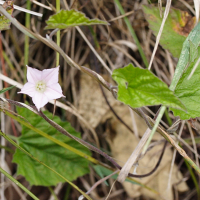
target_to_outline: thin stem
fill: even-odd
[[[170,127],[172,125],[172,121],[171,118],[170,118],[167,110],[165,110],[165,116]]]
[[[27,69],[26,65],[28,65],[29,57],[28,59],[29,55],[29,36],[27,35],[25,35],[25,39],[24,54],[24,67],[25,65],[24,72],[24,83],[26,83],[26,79]],[[28,13],[26,13],[25,20],[25,24],[26,28],[30,29],[30,14]],[[30,10],[31,10],[31,4],[30,0],[27,0],[27,9]]]
[[[167,0],[167,2],[165,10],[163,19],[159,30],[158,34],[156,38],[156,42],[154,48],[150,61],[149,65],[148,70],[150,70],[154,59],[155,53],[156,55],[156,51],[158,47],[158,46],[161,36],[165,23],[166,22],[169,11],[170,10],[171,0]]]
[[[53,196],[55,200],[58,200],[58,198],[55,193],[53,189],[51,189],[53,188],[49,186],[48,188],[51,193]]]
[[[164,113],[166,108],[166,106],[162,106],[159,113],[155,123],[152,130],[150,135],[143,149],[143,152],[141,153],[145,153],[152,139],[155,132],[156,132],[157,128],[158,127]]]
[[[198,182],[194,173],[191,167],[186,159],[184,159],[186,165],[190,173],[192,179],[197,191],[198,199],[199,200],[200,198],[200,191]]]
[[[90,194],[91,192],[92,191],[99,185],[111,177],[119,172],[119,170],[117,170],[115,171],[109,175],[101,179],[94,184],[86,193],[86,194]],[[78,199],[78,200],[82,200],[84,198],[82,194]]]
[[[132,26],[128,18],[126,17],[124,17],[124,20],[133,38],[133,39],[135,42],[138,48],[140,54],[144,63],[146,68],[148,67],[148,61],[144,53],[144,51],[143,51],[139,41],[133,28],[132,27]],[[122,15],[126,14],[125,13],[125,12],[119,0],[114,0],[116,4]]]
[[[177,151],[178,150],[174,149],[173,155],[171,163],[170,171],[169,172],[169,176],[167,190],[170,190],[171,186],[171,181],[173,168],[176,156]],[[181,137],[182,132],[185,124],[185,121],[183,121],[179,132],[178,139],[182,138]],[[177,140],[176,144],[178,145],[179,142]]]
[[[58,30],[56,34],[57,34],[57,44],[60,48],[60,30]],[[56,0],[56,12],[59,12],[60,10],[60,0]],[[56,53],[56,67],[59,66],[59,55],[60,55],[57,51]]]
[[[50,33],[49,38],[52,40],[53,35],[59,31],[59,29],[57,28],[55,29]],[[47,36],[46,35],[46,37],[47,37]]]
[[[0,167],[0,172],[2,173],[14,183],[18,186],[25,192],[31,196],[34,200],[40,200],[38,198],[25,187],[19,182],[15,179],[9,174]],[[1,131],[0,133],[1,135]]]

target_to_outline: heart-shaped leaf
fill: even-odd
[[[185,110],[186,109],[184,105],[182,103],[173,93],[168,87],[167,85],[154,75],[148,70],[146,69],[142,69],[135,67],[131,64],[129,64],[129,65],[123,68],[118,69],[114,70],[112,76],[114,80],[118,83],[118,100],[119,100],[126,104],[132,106],[130,107],[136,108],[144,106],[148,106],[159,105],[161,104],[167,106]]]
[[[64,176],[70,181],[74,180],[78,177],[88,173],[89,171],[88,165],[89,163],[87,160],[68,150],[60,146],[45,138],[28,128],[22,125],[22,135],[18,139],[19,145],[35,157]],[[16,152],[14,155],[13,162],[17,163],[18,167],[17,169],[17,173],[23,175],[29,181],[31,185],[36,185],[49,186],[58,184],[59,182],[63,182],[64,180],[48,169],[44,166],[32,159],[20,150],[16,150]],[[35,127],[63,142],[89,155],[90,155],[90,151],[83,146],[77,142],[59,133],[56,129],[52,127],[42,118],[29,110],[24,108],[18,108],[18,113],[31,123]],[[55,116],[53,120],[73,135],[80,138],[80,133],[76,132],[71,126],[69,122],[61,121],[59,117]],[[44,112],[47,117],[52,118],[52,113],[51,115],[48,111]]]

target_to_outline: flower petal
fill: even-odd
[[[37,82],[41,80],[42,76],[42,71],[32,68],[28,66],[27,67],[27,78],[28,82],[35,84]]]
[[[52,84],[58,83],[58,74],[60,65],[59,67],[58,65],[58,67],[50,69],[44,69],[42,72],[42,79],[46,84],[48,86]]]
[[[57,99],[61,97],[64,97],[63,93],[62,95],[62,90],[59,84],[57,83],[55,84],[54,84],[50,86],[48,86],[44,92],[45,96],[50,100]]]
[[[23,93],[29,95],[31,97],[33,97],[35,93],[35,85],[32,83],[27,82],[23,87],[20,92],[17,93]]]
[[[48,103],[48,98],[43,94],[45,93],[41,93],[36,91],[35,94],[32,99],[33,100],[33,104],[34,103],[38,110]]]

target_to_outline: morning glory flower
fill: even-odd
[[[49,69],[45,69],[42,71],[27,66],[27,79],[28,81],[23,87],[19,93],[23,93],[28,95],[32,98],[33,102],[37,108],[38,110],[48,103],[49,100],[57,99],[65,96],[62,94],[62,90],[58,82],[58,78],[59,66],[55,68]]]

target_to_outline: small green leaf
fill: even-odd
[[[181,52],[183,43],[185,40],[187,36],[193,28],[195,24],[195,18],[189,15],[187,12],[172,8],[170,8],[170,11],[164,26],[161,37],[160,42],[160,43],[163,47],[163,48],[167,49],[171,52],[174,57],[179,57]],[[160,16],[160,12],[158,7],[148,6],[143,6],[143,10],[144,12],[150,28],[157,37],[158,33],[163,19]]]
[[[0,16],[0,31],[5,30],[6,30],[10,29],[10,25],[11,23],[9,19],[8,19],[3,15],[4,16]],[[3,5],[4,9],[6,9],[7,13],[8,12],[11,16],[13,12],[13,1],[8,4],[6,1]]]
[[[64,176],[70,181],[74,180],[78,177],[88,173],[89,171],[88,165],[89,163],[87,160],[68,150],[60,146],[45,138],[26,127],[22,125],[22,136],[18,138],[19,145],[35,157]],[[48,169],[44,166],[32,159],[21,151],[17,149],[14,155],[13,162],[18,164],[17,174],[23,175],[29,181],[31,185],[36,185],[49,186],[58,184],[59,182],[63,182],[64,180]],[[35,114],[29,110],[24,108],[18,108],[18,113],[31,123],[35,127],[63,142],[89,155],[90,155],[90,151],[81,145],[77,142],[65,136],[58,132],[55,128],[51,127],[48,123],[39,116]],[[73,135],[80,138],[80,133],[76,132],[71,126],[69,122],[61,121],[59,117],[55,116],[53,120]],[[52,114],[46,111],[44,112],[47,117],[51,118]]]
[[[197,60],[200,56],[200,46],[198,49],[198,55],[196,60],[192,63],[190,65],[182,76],[177,85],[175,91],[175,93],[187,108],[187,112],[186,112],[179,110],[173,108],[172,110],[174,115],[176,116],[180,116],[181,121],[182,120],[186,120],[192,118],[200,117],[200,66],[199,64],[196,70],[190,79],[188,81],[188,76],[189,76]]]
[[[1,90],[0,89],[0,94],[4,93],[9,90],[10,90],[16,86],[10,86],[12,87],[4,88]]]
[[[54,15],[50,16],[50,18],[46,21],[47,25],[45,28],[46,29],[57,29],[55,28],[61,29],[65,29],[69,27],[79,26],[84,25],[89,25],[100,24],[107,25],[109,24],[105,21],[104,21],[97,19],[90,19],[86,17],[84,13],[74,10],[61,10],[61,11],[57,13]]]
[[[142,69],[134,67],[132,66],[134,65],[130,64],[129,65],[123,68],[114,70],[113,74],[112,75],[113,79],[118,83],[118,100],[119,100],[126,104],[132,106],[130,107],[136,108],[144,106],[148,106],[159,105],[161,104],[167,106],[185,110],[185,107],[182,103],[173,93],[168,87],[167,85],[154,75],[148,70],[146,69]]]

